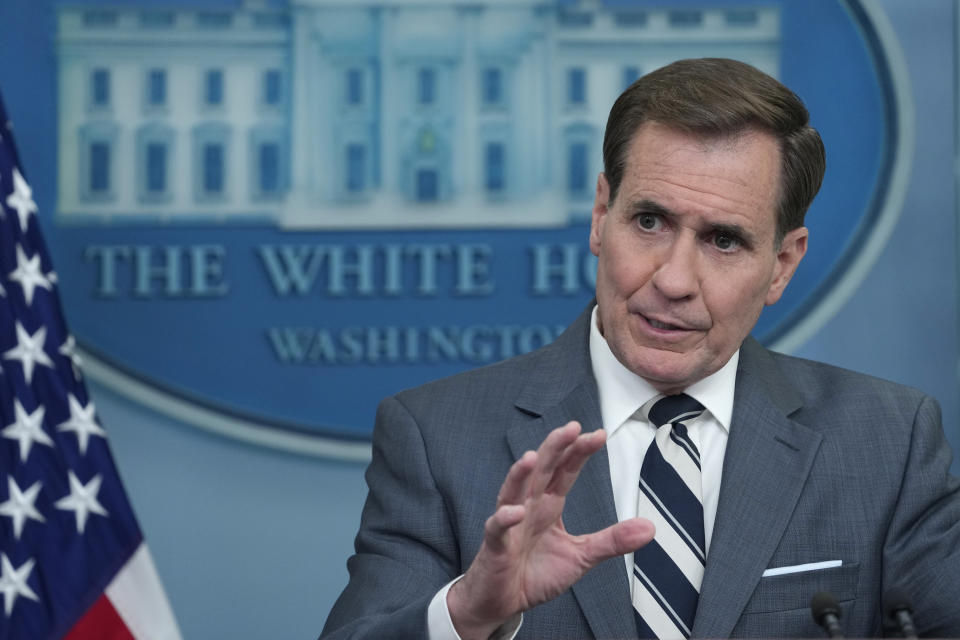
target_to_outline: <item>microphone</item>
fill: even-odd
[[[895,587],[888,590],[883,597],[883,606],[885,618],[894,622],[901,632],[903,638],[914,639],[918,638],[917,632],[913,622],[912,611],[912,607],[910,601],[905,592],[901,589]]]
[[[841,615],[841,610],[834,596],[827,592],[819,592],[813,596],[810,606],[812,615],[817,624],[825,629],[830,638],[843,638],[842,630],[840,626],[839,619]]]

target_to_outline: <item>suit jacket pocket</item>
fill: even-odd
[[[812,597],[817,593],[823,591],[829,592],[840,602],[852,601],[856,597],[859,563],[852,563],[836,567],[764,577],[760,581],[745,609],[744,614],[775,612],[809,608]]]

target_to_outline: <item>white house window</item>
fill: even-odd
[[[648,19],[648,14],[643,11],[619,11],[614,14],[614,22],[618,27],[637,28],[646,26]]]
[[[253,15],[253,23],[256,28],[265,29],[275,29],[289,26],[290,20],[289,16],[279,12],[272,12],[266,13],[262,12],[258,12]]]
[[[485,187],[488,192],[492,194],[498,194],[503,193],[506,187],[506,156],[505,145],[500,142],[490,142],[485,145],[484,152],[484,176]]]
[[[432,167],[426,167],[416,170],[416,200],[419,202],[436,202],[439,198],[439,176],[437,170]]]
[[[351,68],[346,70],[345,80],[346,84],[345,99],[347,105],[354,106],[362,105],[364,101],[364,75],[362,70],[357,68]]]
[[[573,142],[568,147],[568,172],[567,181],[568,191],[574,195],[581,195],[587,190],[587,144],[584,142]]]
[[[174,27],[176,14],[171,11],[145,11],[140,14],[140,25],[145,28],[150,29],[168,29]]]
[[[262,194],[274,194],[278,192],[280,188],[280,169],[279,144],[272,142],[264,142],[259,145],[258,149],[259,171],[259,189]]]
[[[167,99],[167,75],[165,70],[160,68],[154,68],[147,71],[146,103],[150,107],[162,107],[166,105]]]
[[[107,194],[111,191],[111,176],[112,147],[108,141],[95,141],[90,143],[88,148],[90,169],[89,173],[88,192],[93,195]]]
[[[436,73],[435,69],[428,67],[423,67],[418,70],[417,77],[417,89],[418,103],[422,105],[433,105],[436,101]]]
[[[561,10],[558,15],[558,20],[561,25],[565,27],[578,28],[583,28],[590,27],[593,22],[593,16],[590,12],[566,11]]]
[[[111,96],[111,92],[110,71],[105,68],[97,68],[91,71],[90,80],[90,106],[97,108],[105,108],[110,106]]]
[[[346,150],[346,164],[347,168],[346,181],[346,192],[355,194],[363,192],[366,187],[366,148],[361,144],[348,144]]]
[[[229,28],[232,23],[232,15],[227,12],[215,11],[217,12],[201,12],[197,14],[196,19],[197,26],[207,29],[224,29]]]
[[[675,27],[697,27],[701,25],[703,21],[703,12],[695,10],[674,10],[669,12],[668,19],[670,26]]]
[[[753,9],[734,9],[727,10],[724,14],[726,24],[735,27],[749,27],[757,25],[759,18],[757,10]]]
[[[153,123],[141,127],[137,134],[137,185],[139,199],[143,202],[150,203],[165,202],[169,200],[172,194],[171,174],[172,148],[174,136],[172,129],[165,125]]]
[[[287,187],[288,162],[286,136],[285,131],[279,127],[269,126],[255,128],[250,135],[250,178],[251,194],[254,199],[265,200],[270,200],[282,197]]]
[[[224,95],[224,72],[220,69],[210,69],[205,72],[204,79],[204,101],[207,106],[215,107],[223,105]]]
[[[498,106],[502,105],[504,101],[503,88],[503,73],[501,69],[497,67],[490,67],[483,69],[481,76],[481,89],[482,101],[485,106]]]
[[[90,10],[83,13],[83,23],[84,27],[93,28],[108,28],[116,26],[117,22],[117,12],[109,10]]]
[[[597,137],[595,126],[581,123],[567,127],[563,134],[564,164],[564,174],[562,178],[569,198],[575,200],[584,201],[590,199],[593,195],[593,186],[592,179],[596,174],[596,168],[592,160]]]
[[[115,196],[116,182],[116,143],[118,128],[114,123],[97,122],[84,125],[79,132],[80,164],[79,189],[80,200],[88,202],[103,202],[112,200]]]
[[[268,69],[263,74],[263,103],[268,106],[273,107],[280,105],[282,100],[282,94],[281,73],[279,69]]]
[[[197,201],[206,202],[222,200],[226,199],[228,187],[229,148],[230,128],[226,123],[205,123],[193,128],[193,156],[194,196]]]
[[[146,145],[146,183],[145,188],[147,193],[151,195],[159,195],[164,193],[167,189],[167,173],[168,151],[167,145],[161,142],[153,142]]]
[[[205,193],[218,195],[223,193],[224,185],[224,145],[216,142],[212,142],[204,145],[203,150],[203,188]]]
[[[567,102],[569,106],[584,106],[586,103],[586,70],[581,67],[575,67],[567,69]]]

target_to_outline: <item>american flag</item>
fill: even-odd
[[[0,98],[0,609],[0,640],[49,638],[92,639],[175,639],[181,637],[113,461],[106,438],[82,378],[76,344],[65,323],[57,294],[57,278],[42,238],[33,194],[17,155],[7,114]]]

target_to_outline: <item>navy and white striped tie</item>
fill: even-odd
[[[654,540],[634,553],[634,574],[633,605],[640,638],[688,638],[693,625],[705,566],[705,545],[699,452],[689,436],[685,424],[697,418],[705,410],[701,404],[685,394],[662,397],[649,410],[649,420],[658,427],[655,439],[647,450],[641,469],[638,514],[653,521],[657,530]]]

